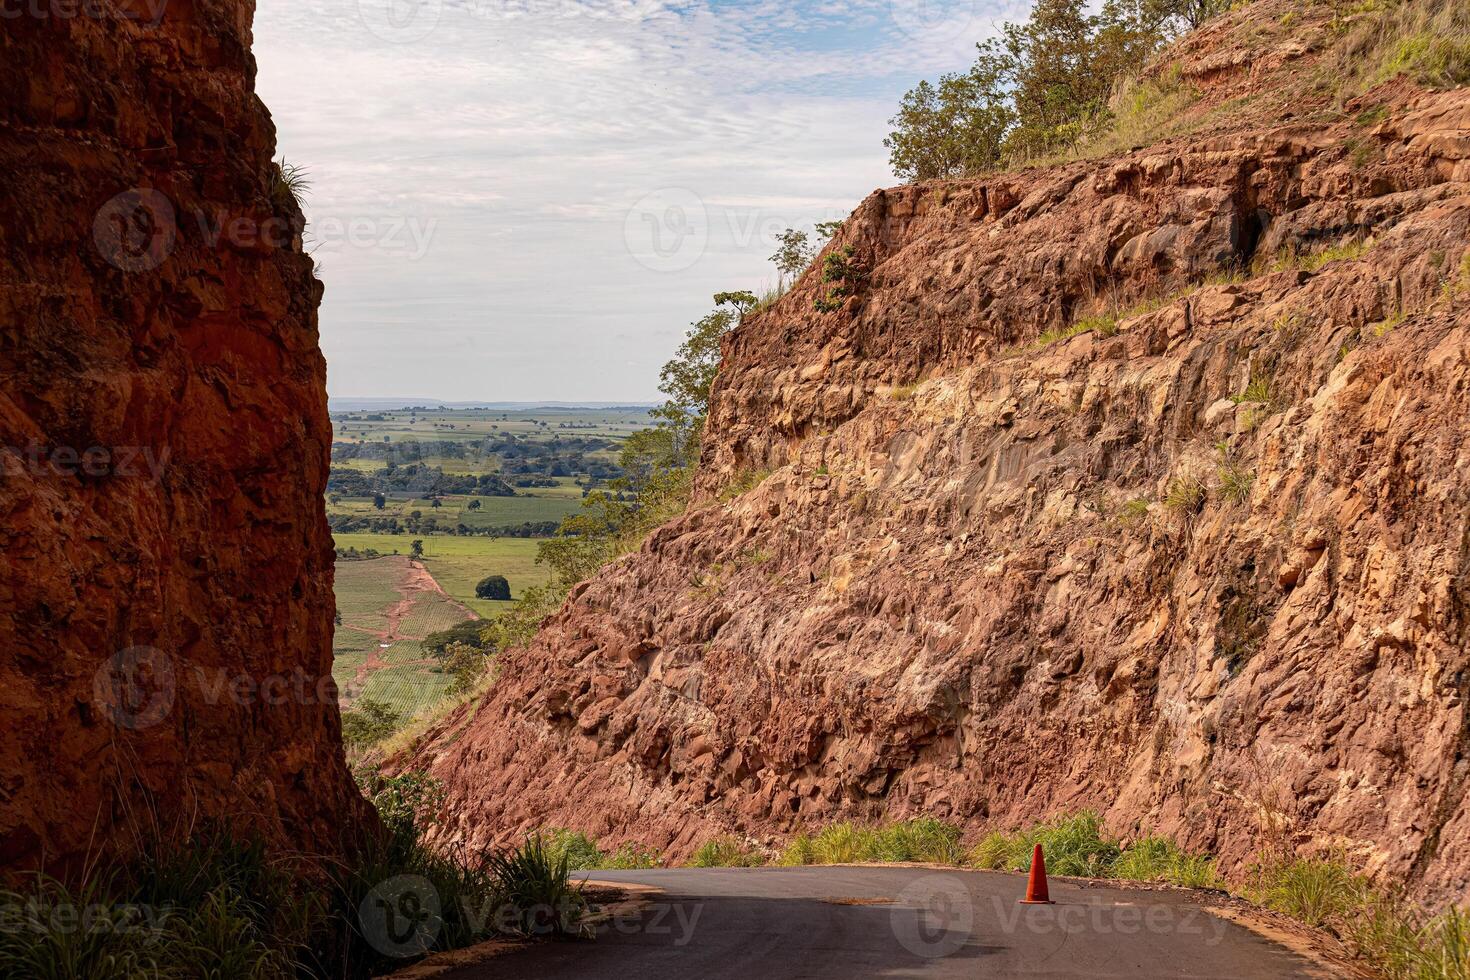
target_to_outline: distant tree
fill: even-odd
[[[423,557],[423,543],[422,539],[414,539],[411,543],[410,559],[418,559]]]
[[[340,494],[335,493],[329,494],[328,499],[331,504],[335,505],[339,504],[342,498]]]
[[[442,507],[442,502],[441,498],[435,497],[431,499],[431,508],[438,509]]]
[[[417,509],[410,512],[410,518],[414,520],[418,520],[422,518],[422,511]]]
[[[475,592],[477,598],[487,600],[508,601],[512,598],[509,583],[503,575],[491,575],[483,579],[477,584]]]
[[[380,492],[374,494],[373,499],[373,506],[379,510],[383,510],[386,505],[386,498],[384,494]]]
[[[480,510],[482,505],[480,500],[477,498],[469,501],[466,508],[471,511],[476,511]]]

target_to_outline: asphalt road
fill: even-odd
[[[1083,886],[1051,881],[1052,906],[1020,906],[1023,876],[903,867],[815,867],[782,869],[694,869],[592,873],[596,880],[641,883],[663,889],[640,914],[604,924],[595,942],[542,943],[443,975],[456,980],[591,978],[658,980],[662,978],[849,979],[867,977],[1004,978],[1293,978],[1326,976],[1306,959],[1192,903],[1188,893]]]

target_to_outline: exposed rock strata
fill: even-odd
[[[848,221],[833,247],[851,246],[865,278],[838,313],[817,314],[818,275],[739,328],[726,346],[694,508],[577,590],[529,649],[509,655],[489,696],[448,719],[419,752],[449,784],[454,837],[478,843],[511,840],[535,826],[563,825],[689,854],[706,837],[732,831],[774,847],[791,831],[847,817],[938,815],[976,830],[1096,806],[1116,831],[1160,830],[1237,868],[1271,839],[1349,851],[1377,873],[1413,881],[1423,895],[1464,897],[1470,877],[1466,707],[1470,665],[1470,272],[1470,90],[1430,93],[1393,83],[1339,113],[1319,105],[1309,120],[1222,126],[1119,156],[1015,174],[876,192]],[[1105,329],[1036,348],[1039,333],[1148,300],[1144,309]],[[753,490],[724,503],[715,491],[749,470],[772,471]],[[1230,92],[1245,68],[1217,59],[1200,76]]]
[[[255,5],[247,0],[171,0],[166,4],[59,4],[6,20],[0,41],[0,456],[0,798],[0,867],[64,869],[92,852],[127,849],[159,831],[170,835],[217,817],[261,830],[294,851],[337,852],[364,812],[344,763],[330,674],[333,552],[322,503],[331,437],[315,317],[321,289],[300,246],[301,212],[273,177],[274,127],[253,91],[250,25]]]

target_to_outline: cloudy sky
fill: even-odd
[[[331,394],[479,400],[654,401],[658,370],[715,292],[771,283],[775,233],[846,215],[870,190],[894,183],[881,142],[897,100],[915,81],[969,64],[974,42],[1029,6],[1015,0],[579,0],[259,0],[255,28],[259,91],[277,122],[281,155],[310,173],[307,209],[326,294],[320,318]]]

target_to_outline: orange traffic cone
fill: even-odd
[[[1054,904],[1049,898],[1044,856],[1041,844],[1037,843],[1034,849],[1030,870],[1026,895],[1020,904]]]

